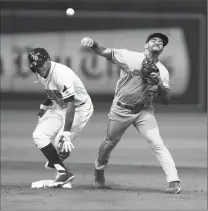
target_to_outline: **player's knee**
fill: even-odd
[[[151,143],[157,142],[157,143],[161,142],[162,143],[163,142],[160,135],[158,130],[149,130],[145,132],[144,131],[143,136]]]
[[[40,139],[41,139],[41,134],[37,129],[35,130],[34,131],[32,135],[34,141]]]
[[[150,144],[151,148],[154,150],[159,151],[164,149],[165,147],[165,145],[161,142],[152,141]]]
[[[117,143],[118,143],[120,139],[116,138],[114,138],[106,137],[105,140],[106,144],[110,146],[115,147]]]
[[[32,135],[33,137],[34,142],[37,148],[41,149],[46,146],[50,143],[50,140],[45,137],[39,133],[35,130]]]

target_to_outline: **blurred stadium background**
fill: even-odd
[[[207,130],[206,112],[207,108],[207,0],[183,0],[179,1],[171,0],[124,0],[120,1],[114,0],[75,0],[69,1],[55,0],[51,1],[47,0],[31,1],[33,0],[15,1],[6,0],[1,2],[1,49],[0,64],[1,86],[1,141],[2,183],[5,187],[9,184],[14,186],[18,182],[22,184],[28,183],[33,179],[34,171],[29,166],[36,161],[37,166],[36,170],[41,169],[44,159],[33,143],[31,134],[36,124],[36,114],[45,95],[43,87],[40,83],[34,83],[37,79],[28,68],[27,55],[30,49],[36,47],[45,47],[54,61],[63,63],[71,67],[82,80],[92,98],[95,108],[94,116],[81,134],[77,141],[77,150],[71,157],[72,164],[80,163],[80,169],[84,162],[91,165],[92,170],[97,149],[105,134],[107,116],[113,97],[115,87],[119,72],[117,68],[103,59],[81,49],[80,44],[81,37],[89,36],[109,47],[118,48],[124,48],[136,51],[142,51],[146,37],[151,33],[158,31],[169,35],[170,43],[165,49],[161,59],[169,71],[172,94],[171,103],[167,106],[162,105],[159,99],[155,99],[156,112],[162,135],[174,156],[179,168],[201,168],[203,172],[196,187],[192,187],[189,191],[196,192],[202,189],[206,193],[204,172],[207,166],[206,152]],[[149,150],[145,143],[137,141],[137,133],[131,128],[123,138],[129,140],[131,144],[124,140],[119,145],[112,157],[111,164],[118,165],[158,166],[157,160],[149,154]],[[176,205],[182,210],[187,208],[196,210],[205,206],[205,197],[200,195],[198,205],[192,203],[186,206],[182,203]],[[13,176],[15,166],[31,171],[30,179],[24,180],[19,172],[16,181]],[[65,12],[68,7],[75,9],[75,16],[66,16]],[[15,207],[18,203],[9,206],[8,202],[12,202],[7,196],[3,195],[8,200],[4,202],[7,209]],[[171,207],[161,207],[159,203],[154,205],[167,210]],[[190,181],[183,175],[184,183]],[[26,165],[24,161],[28,161],[31,163]],[[145,204],[143,208],[152,206]],[[75,171],[82,172],[74,167]],[[83,142],[84,137],[88,142]],[[36,179],[42,179],[36,175]],[[195,181],[195,177],[189,179]],[[115,208],[115,204],[110,204]],[[107,209],[102,203],[103,208]]]
[[[80,47],[80,39],[86,36],[91,37],[110,47],[119,48],[126,48],[137,51],[142,51],[145,40],[148,34],[155,31],[160,31],[167,34],[170,39],[170,43],[161,58],[163,63],[165,64],[170,72],[172,95],[171,105],[178,105],[180,112],[184,106],[183,111],[190,107],[197,110],[204,111],[206,107],[206,82],[207,75],[206,66],[206,7],[203,6],[205,1],[190,1],[184,0],[175,2],[170,0],[166,1],[109,1],[105,0],[91,1],[86,0],[80,1],[33,1],[29,0],[19,1],[1,1],[1,64],[0,68],[1,78],[1,100],[39,100],[43,99],[43,90],[41,85],[32,83],[37,79],[28,68],[27,61],[27,54],[30,49],[37,46],[44,46],[49,52],[53,60],[58,61],[68,65],[78,74],[84,83],[94,102],[111,102],[114,92],[115,84],[118,77],[118,72],[114,66],[94,55],[83,51]],[[75,16],[66,16],[65,11],[68,7],[74,8],[76,12]]]

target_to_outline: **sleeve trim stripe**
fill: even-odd
[[[65,90],[63,90],[63,93],[66,92],[66,91],[72,89],[70,88],[74,88],[74,86],[72,84],[70,87],[66,87],[65,85]]]
[[[113,62],[118,63],[118,61],[117,61],[115,56],[114,53],[114,49],[112,49],[112,58]]]
[[[69,95],[63,97],[62,99],[65,99],[74,95],[75,95],[75,91],[74,93],[72,93]]]

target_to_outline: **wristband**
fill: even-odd
[[[62,135],[65,136],[69,137],[71,133],[70,131],[64,131],[63,130]]]
[[[97,42],[93,40],[93,46],[91,48],[93,49],[98,47],[98,43]]]
[[[47,110],[48,108],[49,107],[42,104],[40,105],[40,109]]]

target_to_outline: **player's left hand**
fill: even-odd
[[[162,83],[162,79],[161,79],[159,71],[158,73],[154,72],[152,73],[148,76],[148,79],[147,79],[150,84],[154,85],[158,85],[158,86]]]
[[[64,160],[65,159],[69,156],[71,151],[72,151],[73,148],[74,150],[74,146],[71,141],[70,136],[70,132],[66,131],[65,130],[62,134],[57,146],[57,148],[60,159]]]

